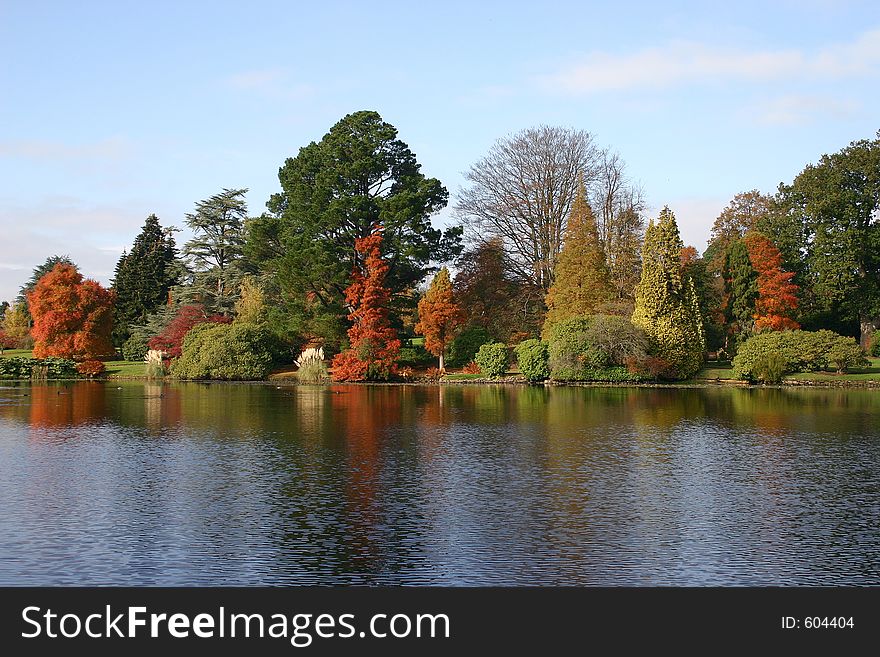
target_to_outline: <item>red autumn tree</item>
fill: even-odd
[[[182,343],[187,333],[196,325],[207,322],[218,323],[231,323],[231,318],[217,314],[209,315],[202,304],[188,304],[180,307],[172,320],[159,335],[152,338],[148,343],[150,349],[164,351],[167,358],[179,358],[182,352]]]
[[[351,348],[333,357],[333,380],[344,381],[387,380],[396,374],[396,362],[401,344],[388,319],[388,303],[390,299],[390,290],[383,284],[389,269],[389,263],[381,256],[382,226],[375,226],[370,236],[356,240],[355,245],[359,263],[352,274],[352,282],[346,290],[346,303],[351,310],[348,317],[352,324],[348,332]]]
[[[415,327],[415,332],[425,336],[425,349],[439,358],[439,371],[444,372],[444,355],[448,345],[451,341],[455,330],[462,322],[462,314],[459,307],[454,301],[452,285],[448,270],[444,267],[438,272],[424,296],[418,303],[418,314],[419,320]]]
[[[94,359],[111,355],[115,352],[111,340],[114,293],[104,288],[95,280],[85,279],[71,264],[59,263],[50,271],[40,278],[33,290],[27,294],[27,303],[33,319],[32,335],[35,341],[34,354],[37,358],[54,357],[85,359]]]
[[[798,307],[798,286],[791,281],[795,274],[782,270],[782,257],[778,248],[763,234],[751,232],[744,239],[752,266],[757,273],[758,296],[755,302],[755,331],[777,331],[790,329],[795,330],[801,327],[791,316]]]

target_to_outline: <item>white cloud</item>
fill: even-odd
[[[765,81],[796,77],[831,78],[876,74],[880,71],[880,28],[862,34],[852,42],[832,45],[810,52],[798,49],[772,49],[752,51],[696,42],[677,41],[627,54],[593,52],[574,63],[538,79],[538,84],[547,90],[570,94],[580,94],[637,88],[662,88],[680,84],[716,81]]]
[[[776,98],[752,107],[747,111],[759,124],[784,126],[799,125],[807,125],[824,118],[843,119],[853,116],[858,113],[861,108],[861,104],[854,100],[818,96],[793,94]]]

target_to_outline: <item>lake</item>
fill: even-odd
[[[189,383],[73,382],[33,385],[0,383],[0,585],[284,585],[301,584],[554,585],[880,585],[880,390],[802,389],[471,386],[291,386]]]

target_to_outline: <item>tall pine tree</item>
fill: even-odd
[[[548,310],[544,326],[544,334],[548,333],[553,324],[572,317],[593,314],[601,304],[611,300],[614,295],[605,253],[600,241],[595,217],[585,195],[582,185],[572,205],[563,246],[557,258],[554,281],[546,296]]]
[[[140,233],[135,239],[131,251],[122,255],[117,263],[112,286],[116,293],[114,332],[114,341],[118,346],[129,337],[132,325],[143,324],[151,313],[167,302],[169,290],[178,282],[177,252],[171,230],[162,228],[157,217],[152,213],[147,219]]]
[[[752,265],[745,242],[740,238],[729,245],[722,272],[724,283],[724,296],[723,305],[728,335],[734,337],[737,342],[741,342],[752,334],[754,330],[755,303],[758,295],[757,273]]]
[[[683,245],[674,215],[668,207],[663,208],[656,223],[650,222],[645,237],[642,258],[643,264],[642,277],[636,291],[635,307],[632,318],[633,324],[645,330],[652,342],[657,355],[670,363],[670,375],[680,378],[687,378],[698,371],[703,362],[705,347],[705,338],[699,305],[693,281],[684,271],[681,265],[681,253]]]

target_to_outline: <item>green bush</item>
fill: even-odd
[[[502,376],[506,372],[509,359],[509,355],[507,347],[503,343],[497,342],[484,344],[478,350],[474,359],[480,368],[481,372],[488,377],[495,378]]]
[[[181,356],[171,365],[171,374],[179,378],[188,379],[244,380],[265,379],[284,350],[277,337],[263,326],[245,323],[231,324],[204,323],[196,326],[188,332],[183,342]]]
[[[548,344],[538,339],[530,339],[522,342],[514,348],[519,369],[529,382],[534,382],[542,381],[550,377]]]
[[[448,363],[450,367],[463,367],[475,359],[475,355],[482,345],[493,342],[493,339],[485,328],[477,326],[471,326],[462,330],[454,339],[450,347],[449,352]]]
[[[768,352],[760,355],[756,360],[753,366],[753,377],[757,380],[767,384],[773,384],[780,383],[785,373],[786,362],[784,357],[780,353],[774,352]]]
[[[548,337],[549,363],[552,378],[559,380],[587,380],[586,371],[600,370],[611,364],[606,354],[591,343],[588,336],[591,318],[584,316],[567,319],[556,323],[552,326]]]
[[[0,377],[19,379],[41,378],[54,379],[76,378],[78,376],[75,361],[67,359],[50,357],[51,358],[40,359],[21,357],[12,357],[8,358],[0,358]]]
[[[768,354],[777,354],[784,362],[784,373],[820,371],[827,368],[830,362],[835,362],[841,372],[840,362],[846,367],[857,367],[864,363],[864,354],[852,338],[839,335],[829,330],[811,331],[798,330],[763,333],[750,337],[740,345],[732,362],[734,376],[740,379],[753,381],[758,380],[757,369],[759,365],[765,365]]]
[[[127,361],[144,361],[146,355],[149,348],[148,344],[150,337],[141,333],[135,332],[124,342],[121,348],[123,359]]]
[[[312,358],[304,361],[296,373],[297,379],[302,383],[307,383],[316,384],[325,382],[329,378],[327,365],[323,360]]]
[[[421,345],[415,345],[411,346],[403,347],[399,350],[398,363],[403,366],[422,367],[432,365],[437,362],[437,358],[431,354]]]
[[[875,331],[872,338],[870,349],[870,355],[874,357],[880,357],[880,331]]]

